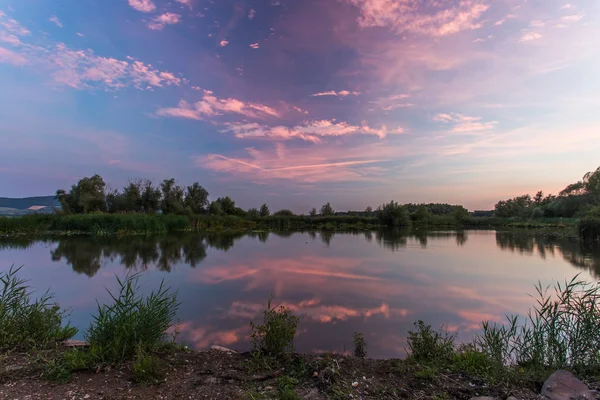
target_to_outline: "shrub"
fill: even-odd
[[[157,292],[152,292],[148,297],[142,297],[139,293],[140,289],[138,284],[139,274],[128,275],[124,280],[117,278],[119,289],[117,296],[109,292],[114,302],[112,305],[98,305],[98,310],[87,333],[86,338],[90,344],[90,351],[98,363],[118,364],[134,357],[137,351],[149,352],[155,349],[166,341],[166,334],[173,321],[179,305],[176,299],[176,294],[166,287],[162,281]]]
[[[364,336],[364,334],[362,333],[355,332],[353,336],[354,354],[355,357],[361,358],[365,358],[367,353],[366,349],[367,345]]]
[[[0,349],[15,348],[22,350],[38,346],[44,346],[70,338],[77,333],[77,329],[68,325],[63,326],[63,320],[68,314],[55,303],[52,303],[53,296],[47,291],[38,299],[33,301],[26,280],[16,277],[22,267],[16,268],[12,265],[8,272],[0,272]]]
[[[271,356],[280,356],[293,350],[294,339],[299,321],[298,317],[293,315],[283,305],[277,306],[272,306],[273,295],[268,300],[266,309],[264,312],[264,323],[260,325],[250,322],[252,331],[251,336],[254,351]]]
[[[53,359],[48,361],[44,367],[43,371],[41,375],[42,379],[52,382],[57,383],[67,383],[72,379],[71,371],[66,363],[61,359]]]
[[[298,382],[296,379],[288,376],[282,376],[277,380],[278,400],[299,400],[300,398],[296,393],[294,389]]]
[[[433,331],[430,326],[419,320],[414,325],[417,331],[409,331],[408,344],[411,351],[410,357],[415,360],[425,362],[443,362],[451,360],[454,354],[454,342],[455,336],[443,331]]]

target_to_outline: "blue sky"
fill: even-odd
[[[198,180],[213,196],[231,195],[242,208],[255,207],[266,201],[274,209],[286,207],[302,213],[329,200],[337,210],[360,209],[394,199],[401,202],[457,202],[471,209],[491,208],[497,200],[539,190],[555,193],[600,164],[600,73],[600,4],[591,0],[272,0],[268,1],[142,0],[80,1],[0,0],[0,196],[46,195],[97,172],[115,189],[136,178],[162,179],[173,176],[184,186]]]

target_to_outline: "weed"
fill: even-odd
[[[55,383],[67,383],[72,379],[71,371],[66,363],[61,359],[52,359],[45,364],[41,377],[46,380]]]
[[[481,349],[489,354],[498,362],[511,365],[518,365],[531,369],[596,369],[600,368],[600,288],[600,284],[582,281],[576,276],[572,280],[554,285],[554,293],[548,294],[549,287],[545,289],[539,283],[536,287],[538,297],[534,309],[529,311],[528,319],[520,323],[517,317],[510,317],[508,326],[483,322],[483,332],[475,340]]]
[[[419,320],[414,324],[416,331],[409,331],[408,344],[411,351],[410,357],[416,361],[429,362],[442,362],[451,360],[454,354],[454,342],[455,336],[443,331],[433,331],[430,326]]]
[[[427,380],[431,380],[435,379],[438,375],[438,369],[434,367],[430,366],[422,366],[419,370],[415,372],[415,376],[421,379]]]
[[[365,358],[367,353],[367,349],[366,351],[367,345],[364,336],[364,334],[362,333],[355,332],[353,336],[354,354],[355,357],[361,358]]]
[[[300,399],[294,390],[294,389],[298,382],[296,379],[289,376],[282,376],[277,379],[278,400],[293,400]]]
[[[254,352],[265,354],[270,356],[277,357],[289,352],[293,351],[294,340],[299,320],[297,316],[292,315],[289,310],[282,305],[278,306],[272,306],[273,295],[268,299],[267,308],[264,312],[264,323],[260,325],[250,322],[252,331],[251,336]]]
[[[118,364],[133,358],[138,350],[149,352],[164,344],[166,340],[166,334],[174,318],[179,305],[176,299],[176,293],[172,293],[161,281],[158,291],[152,293],[146,297],[142,297],[139,293],[140,289],[138,284],[139,274],[128,275],[124,280],[117,278],[119,289],[117,296],[109,292],[114,302],[112,305],[98,305],[98,310],[87,333],[86,338],[90,344],[90,351],[98,363]]]
[[[139,350],[132,368],[135,381],[144,384],[157,384],[165,379],[165,372],[158,359],[154,356],[147,354],[140,348]]]
[[[53,295],[47,291],[37,300],[32,300],[27,281],[17,276],[22,267],[11,266],[8,272],[0,272],[0,349],[14,348],[23,350],[38,346],[43,346],[70,338],[77,333],[77,329],[67,325],[63,327],[63,320],[68,314],[56,304],[52,303]]]
[[[503,371],[503,366],[492,359],[488,353],[480,350],[473,344],[467,344],[459,347],[458,351],[455,353],[452,365],[452,369],[458,372],[462,372],[475,377],[490,378]]]

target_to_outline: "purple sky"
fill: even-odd
[[[159,180],[173,176],[184,186],[198,180],[214,198],[230,194],[243,209],[266,202],[274,209],[285,207],[302,213],[329,200],[336,210],[361,209],[394,199],[400,202],[457,202],[471,209],[489,209],[499,199],[541,190],[554,193],[600,165],[600,6],[597,0],[193,0],[94,0],[82,1],[0,0],[0,196],[23,196],[49,194],[95,172],[103,176],[111,188],[119,188],[135,177]]]

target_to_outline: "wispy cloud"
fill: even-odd
[[[191,104],[184,100],[180,101],[177,107],[169,108],[162,108],[157,111],[157,115],[161,116],[183,118],[198,120],[203,120],[227,114],[236,114],[251,118],[262,119],[271,117],[279,117],[279,113],[274,109],[268,106],[256,103],[242,101],[232,98],[219,99],[210,91],[205,90],[202,100],[195,103]]]
[[[319,92],[311,95],[313,97],[334,96],[340,97],[341,98],[349,96],[356,96],[360,95],[360,92],[354,91],[343,90],[338,92],[334,91]]]
[[[456,113],[444,113],[434,116],[434,121],[452,125],[451,133],[475,133],[493,130],[498,122],[494,121],[483,122],[481,117],[471,117]]]
[[[162,30],[166,25],[170,25],[177,24],[181,21],[181,16],[177,14],[173,13],[165,13],[153,18],[148,24],[148,27],[153,30]]]
[[[63,26],[61,22],[57,17],[58,16],[51,16],[53,17],[49,18],[49,21],[54,23],[54,24],[60,28],[64,27]]]
[[[4,12],[0,11],[0,25],[5,29],[7,33],[18,36],[28,36],[32,33],[18,22],[14,19],[8,17]]]
[[[451,2],[412,0],[346,0],[360,9],[361,15],[358,20],[359,25],[364,28],[373,27],[388,27],[399,34],[406,33],[415,33],[432,36],[446,36],[466,30],[479,29],[482,25],[482,17],[490,6],[474,0],[464,0],[457,3]]]
[[[260,46],[258,42],[254,43],[253,43],[248,46],[251,47],[253,49],[258,49]]]
[[[191,9],[192,9],[192,0],[175,0],[179,3],[183,4],[187,6]]]
[[[538,40],[542,38],[544,36],[543,35],[537,32],[526,32],[520,37],[519,41],[522,42],[528,42]]]
[[[6,63],[16,65],[22,65],[26,63],[27,61],[25,57],[12,51],[2,47],[0,47],[0,63]]]
[[[248,18],[251,20],[255,18],[256,14],[256,10],[252,9],[250,9],[248,13]]]
[[[155,4],[150,0],[128,0],[129,5],[135,9],[141,12],[148,13],[153,12],[156,8]]]
[[[225,39],[222,39],[219,43],[220,47],[224,47],[228,45],[229,43],[230,42]],[[252,48],[252,45],[251,46]]]
[[[366,121],[361,125],[353,125],[346,122],[340,122],[333,120],[315,120],[291,127],[281,126],[271,127],[254,123],[229,123],[226,128],[221,132],[229,132],[234,134],[238,138],[269,138],[277,140],[282,140],[299,139],[310,142],[316,143],[320,143],[323,138],[332,137],[338,137],[350,135],[373,135],[383,139],[389,134],[399,134],[405,132],[400,128],[389,130],[385,125],[378,128],[372,128],[367,125]]]

